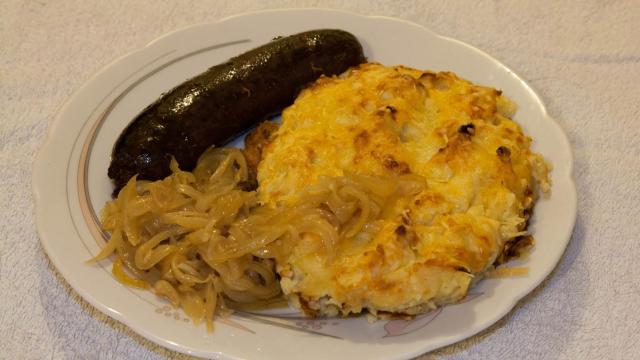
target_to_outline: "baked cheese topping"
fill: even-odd
[[[415,196],[400,199],[378,220],[368,225],[359,236],[339,242],[337,253],[329,260],[323,252],[308,252],[308,248],[322,240],[311,236],[302,239],[285,262],[278,264],[283,292],[308,312],[328,315],[358,313],[365,309],[373,313],[386,312],[410,314],[419,313],[464,298],[473,280],[491,267],[507,241],[524,234],[528,218],[539,191],[548,192],[547,165],[541,156],[530,151],[531,140],[511,118],[517,106],[495,89],[473,84],[449,72],[434,73],[399,66],[391,67],[370,63],[352,69],[338,77],[322,78],[301,93],[293,105],[283,112],[281,125],[271,142],[264,149],[258,169],[259,197],[263,203],[270,204],[305,201],[298,197],[302,188],[318,181],[321,176],[337,177],[349,173],[391,177],[403,174],[415,174],[425,178],[426,188]]]

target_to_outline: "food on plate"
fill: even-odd
[[[113,273],[119,281],[130,286],[151,289],[158,295],[167,298],[175,307],[180,306],[196,323],[204,319],[211,329],[214,313],[224,313],[229,310],[224,302],[252,303],[271,299],[281,293],[272,259],[255,257],[250,254],[281,229],[265,227],[259,214],[248,215],[257,205],[256,192],[242,191],[242,184],[249,180],[246,162],[238,149],[210,149],[201,156],[193,172],[181,171],[174,158],[170,165],[172,174],[164,179],[152,182],[138,180],[133,176],[114,200],[106,204],[101,213],[102,228],[111,233],[110,241],[92,261],[98,261],[115,253]]]
[[[304,200],[284,206],[259,206],[257,192],[244,190],[244,183],[250,179],[247,165],[241,150],[230,148],[210,148],[201,156],[193,172],[181,171],[174,159],[170,165],[173,174],[156,182],[139,181],[133,176],[114,200],[106,204],[101,215],[103,229],[111,233],[110,241],[92,261],[98,261],[114,254],[113,274],[122,284],[149,289],[166,298],[175,306],[179,306],[197,323],[204,319],[209,329],[213,329],[213,317],[247,305],[267,304],[282,293],[275,265],[286,261],[291,249],[335,255],[342,237],[359,233],[399,197],[418,193],[424,184],[422,178],[411,175],[390,178],[372,177],[352,174],[335,178],[325,178],[302,191]]]
[[[302,190],[327,178],[337,178],[347,175],[390,178],[411,176],[423,179],[423,190],[397,198],[359,232],[344,232],[331,253],[307,250],[324,240],[316,235],[303,236],[284,262],[277,261],[283,293],[296,305],[310,315],[345,315],[366,310],[377,315],[421,313],[462,299],[475,281],[491,268],[506,246],[525,239],[527,222],[540,191],[548,191],[547,166],[543,158],[530,150],[530,140],[511,118],[517,106],[495,89],[473,84],[449,72],[434,73],[400,66],[390,67],[369,63],[351,69],[338,77],[320,79],[300,93],[294,104],[282,113],[282,124],[263,149],[258,169],[258,197],[264,206],[285,206],[305,201]],[[358,201],[372,200],[372,196],[352,195]],[[384,193],[392,190],[381,186],[378,191]]]
[[[146,180],[159,180],[170,174],[169,164],[171,156],[175,157],[183,169],[193,169],[199,156],[211,145],[219,146],[272,113],[276,113],[291,104],[300,90],[321,75],[335,75],[364,61],[361,45],[353,35],[341,30],[314,30],[278,39],[229,60],[185,82],[171,90],[141,112],[121,134],[114,147],[108,173],[115,185],[114,195],[134,175]]]
[[[179,306],[197,322],[204,319],[211,329],[214,317],[251,304],[264,304],[282,296],[310,316],[344,316],[366,312],[376,317],[410,317],[463,299],[469,289],[497,264],[507,261],[532,243],[526,227],[539,193],[549,192],[548,163],[530,149],[531,140],[511,118],[517,106],[494,88],[475,85],[449,72],[436,73],[399,66],[389,67],[369,62],[352,68],[338,76],[323,76],[300,93],[293,104],[282,112],[282,124],[264,123],[247,136],[244,150],[211,147],[203,153],[192,171],[185,171],[177,156],[169,161],[170,176],[153,182],[130,177],[117,196],[102,209],[102,225],[112,236],[95,261],[116,254],[112,272],[122,283],[150,289]]]

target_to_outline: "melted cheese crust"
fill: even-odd
[[[427,188],[413,198],[400,200],[391,212],[369,227],[369,236],[363,241],[340,242],[336,258],[327,261],[321,252],[311,254],[294,248],[286,263],[278,264],[283,291],[297,304],[311,314],[319,313],[328,315],[358,313],[365,309],[375,314],[381,312],[415,314],[463,299],[473,280],[491,267],[506,241],[522,234],[539,189],[548,190],[547,165],[541,157],[530,150],[530,139],[511,118],[516,106],[496,89],[475,85],[449,72],[432,73],[400,66],[390,67],[369,63],[352,69],[338,77],[322,78],[301,93],[293,105],[282,113],[282,123],[272,142],[265,147],[258,169],[259,195],[263,203],[302,201],[296,197],[302,188],[317,181],[320,176],[341,176],[347,171],[361,174],[392,176],[405,173],[418,174],[426,179]],[[321,241],[310,237],[303,242]]]

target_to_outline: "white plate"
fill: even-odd
[[[304,357],[308,359],[323,358],[407,358],[464,339],[490,326],[512,309],[516,302],[532,290],[552,271],[568,243],[576,216],[576,192],[572,177],[572,156],[569,144],[559,125],[548,116],[538,96],[523,80],[499,62],[481,51],[459,41],[440,36],[416,24],[384,17],[370,17],[332,10],[278,10],[236,16],[217,23],[199,25],[173,32],[114,62],[95,76],[71,98],[52,125],[48,138],[37,159],[34,170],[34,188],[37,206],[37,224],[42,244],[53,263],[73,288],[92,305],[154,342],[178,351],[206,357],[283,359]],[[402,64],[423,69],[450,70],[472,81],[501,89],[520,106],[515,118],[534,139],[533,147],[554,165],[552,197],[537,204],[532,226],[537,242],[530,257],[518,263],[531,269],[528,276],[508,279],[487,279],[475,288],[465,302],[419,317],[412,321],[382,321],[369,325],[364,318],[309,320],[295,318],[291,311],[267,316],[235,315],[225,323],[217,321],[215,333],[207,333],[204,326],[194,327],[180,311],[175,311],[151,294],[122,286],[111,276],[109,263],[91,267],[84,262],[97,253],[103,240],[95,216],[109,198],[111,186],[106,173],[113,144],[121,131],[134,116],[164,92],[211,66],[280,35],[287,35],[314,28],[339,28],[352,32],[362,43],[368,58],[388,65]]]

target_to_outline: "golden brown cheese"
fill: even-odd
[[[399,66],[391,68],[370,62],[352,69],[339,77],[322,78],[301,93],[295,103],[283,112],[281,125],[270,144],[265,147],[258,169],[259,195],[262,202],[268,204],[304,201],[297,197],[303,187],[316,182],[320,176],[341,176],[348,172],[367,175],[390,176],[413,173],[426,178],[427,188],[413,198],[400,201],[383,218],[370,225],[363,241],[341,241],[335,258],[329,259],[321,252],[296,251],[300,248],[307,249],[322,240],[308,236],[294,249],[286,262],[278,264],[283,292],[309,313],[334,314],[357,313],[363,311],[414,314],[457,301],[465,296],[473,280],[491,267],[507,241],[523,234],[528,216],[539,190],[548,190],[546,162],[530,150],[530,139],[511,118],[516,106],[497,90],[473,84],[448,72],[432,73]]]

